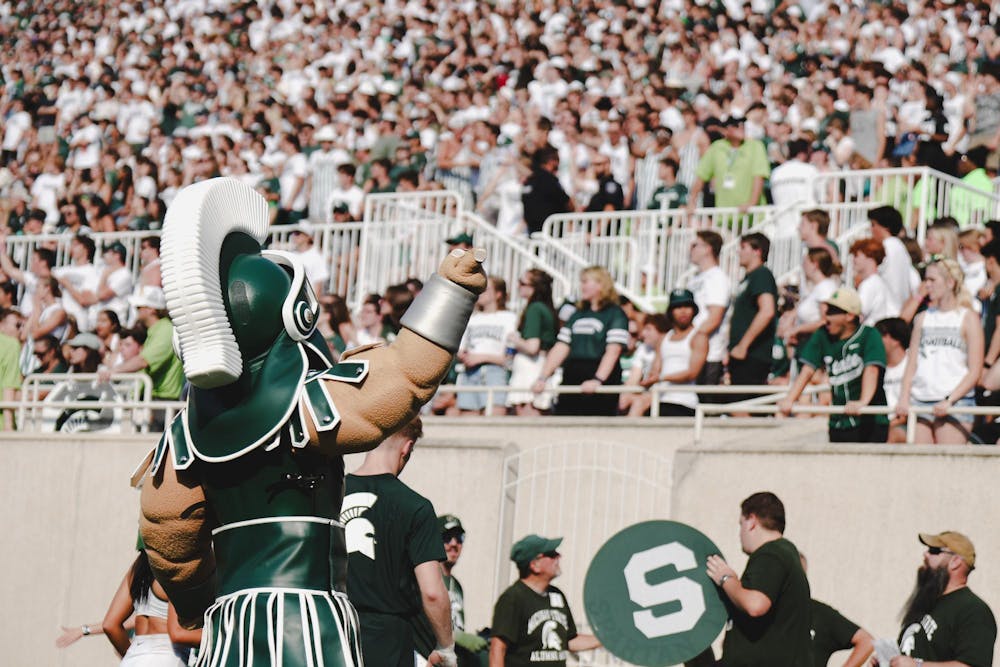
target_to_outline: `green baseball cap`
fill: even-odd
[[[529,534],[514,544],[511,549],[511,560],[519,565],[530,562],[540,555],[557,549],[563,540],[563,538],[546,538],[533,534]]]
[[[443,534],[447,532],[456,530],[464,533],[465,531],[459,518],[451,514],[446,514],[438,517],[437,521],[438,521],[439,532]]]

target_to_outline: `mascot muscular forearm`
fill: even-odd
[[[334,363],[315,327],[319,309],[301,265],[291,254],[260,250],[268,227],[266,201],[252,189],[232,179],[217,178],[182,189],[166,214],[161,252],[164,289],[178,348],[191,389],[185,409],[168,425],[156,449],[143,462],[132,481],[142,486],[141,531],[153,569],[186,627],[205,626],[198,665],[323,665],[349,667],[360,664],[355,613],[345,597],[346,553],[343,530],[337,519],[343,494],[343,454],[371,449],[414,417],[444,377],[478,295],[487,285],[480,252],[451,251],[404,316],[401,331],[391,346],[362,348]]]

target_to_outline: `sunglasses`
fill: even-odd
[[[456,532],[449,532],[442,535],[443,544],[447,544],[456,539],[459,544],[464,544],[465,534],[462,532],[454,531]]]
[[[546,558],[555,559],[561,557],[561,554],[557,551],[550,551],[541,554],[540,556]]]
[[[955,552],[945,549],[941,547],[928,547],[927,552],[931,555],[939,555],[943,553],[955,555]]]

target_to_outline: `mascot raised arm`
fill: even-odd
[[[478,296],[486,287],[482,252],[451,251],[403,317],[401,331],[391,346],[362,348],[334,364],[316,327],[319,307],[303,268],[293,255],[260,249],[268,229],[267,201],[236,179],[215,178],[183,188],[166,213],[161,249],[163,284],[178,351],[191,387],[185,409],[167,426],[161,440],[136,472],[133,482],[141,485],[141,530],[151,565],[186,627],[204,626],[199,665],[254,666],[263,665],[347,667],[361,664],[356,615],[345,594],[346,554],[343,526],[337,520],[343,496],[344,454],[371,449],[414,417],[444,377]]]

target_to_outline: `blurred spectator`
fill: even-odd
[[[887,318],[876,323],[875,328],[880,333],[886,354],[886,364],[883,382],[887,407],[895,411],[901,391],[902,381],[906,366],[907,351],[911,341],[911,326],[900,318]],[[888,443],[904,443],[906,439],[906,418],[891,413],[888,438]]]
[[[70,243],[70,264],[53,269],[53,275],[57,280],[62,291],[62,303],[68,317],[72,319],[79,331],[92,331],[93,325],[90,315],[90,307],[98,302],[97,292],[100,285],[101,273],[93,263],[95,252],[95,242],[88,236],[77,234]]]
[[[96,289],[97,302],[90,308],[95,318],[100,311],[108,309],[114,312],[119,321],[127,318],[129,309],[128,298],[133,290],[133,279],[132,272],[125,266],[126,250],[123,244],[119,242],[114,242],[103,253],[104,267],[100,274],[98,285]]]
[[[936,221],[927,228],[924,244],[924,258],[927,262],[933,257],[954,259],[958,261],[958,249],[959,245],[957,232],[952,226],[946,223]]]
[[[860,415],[860,409],[869,406],[886,406],[886,397],[882,382],[886,364],[886,353],[880,336],[876,330],[861,323],[861,301],[857,292],[849,287],[839,287],[823,303],[825,307],[824,326],[812,334],[797,355],[802,367],[787,395],[778,402],[781,413],[788,415],[815,372],[822,367],[828,374],[835,406],[844,406],[844,414],[830,414],[828,433],[830,442],[883,443],[887,440],[889,419],[886,415]]]
[[[68,358],[70,373],[96,373],[101,362],[101,341],[94,333],[83,332],[66,342],[70,350]]]
[[[795,211],[791,206],[810,204],[817,202],[815,189],[819,170],[809,162],[810,150],[809,141],[802,139],[798,139],[789,142],[788,146],[789,158],[774,169],[770,176],[769,183],[774,205],[779,209],[780,217],[775,230],[775,239],[795,235],[797,223]]]
[[[0,237],[0,267],[7,276],[23,287],[23,292],[19,301],[19,310],[26,318],[31,315],[35,305],[35,295],[39,281],[52,277],[52,269],[55,265],[56,259],[55,254],[52,250],[40,247],[33,250],[29,264],[29,270],[23,271],[15,265],[8,254],[8,247],[6,243],[6,237]]]
[[[777,288],[774,276],[765,264],[770,246],[769,238],[759,233],[751,233],[740,237],[739,262],[745,273],[734,297],[729,326],[729,357],[728,368],[732,385],[766,385],[771,365],[772,349],[776,334]],[[745,400],[753,395],[735,395],[730,397],[732,401]]]
[[[113,368],[139,356],[146,341],[146,331],[142,326],[134,328],[120,330],[118,335],[119,339],[119,344],[116,354],[104,363],[105,368]]]
[[[67,372],[68,367],[62,355],[61,346],[58,339],[50,334],[39,336],[30,348],[37,364],[31,372],[40,373],[55,374]]]
[[[519,319],[516,332],[510,337],[507,346],[514,349],[509,384],[514,389],[530,387],[542,372],[547,355],[556,342],[558,324],[552,296],[552,276],[539,269],[529,269],[520,277],[518,289],[521,300],[526,304]],[[552,395],[547,392],[536,394],[529,391],[512,391],[507,394],[507,407],[513,407],[517,416],[536,416],[552,408]]]
[[[624,193],[621,184],[615,180],[611,170],[611,159],[605,155],[599,154],[593,159],[592,164],[597,181],[597,190],[591,198],[586,208],[586,212],[616,211],[624,209]]]
[[[380,313],[381,297],[376,294],[370,294],[362,301],[357,320],[357,343],[362,346],[378,342],[386,342],[387,338],[395,334],[390,327],[384,324]]]
[[[971,309],[971,297],[965,289],[961,269],[954,259],[941,259],[927,265],[925,281],[931,307],[915,317],[906,369],[896,410],[900,416],[907,415],[911,405],[933,407],[933,414],[918,417],[916,441],[920,443],[941,443],[960,444],[969,441],[973,415],[950,413],[952,406],[973,406],[973,390],[982,372],[983,364],[983,330],[976,315]]]
[[[855,240],[849,251],[852,260],[855,286],[860,296],[862,308],[862,323],[871,326],[882,319],[900,316],[900,304],[894,300],[893,294],[879,272],[879,266],[885,259],[885,247],[874,238]]]
[[[680,385],[692,385],[691,392],[664,392],[659,395],[659,415],[664,416],[693,416],[698,402],[698,396],[693,390],[694,385],[701,372],[708,353],[708,339],[694,324],[698,309],[693,292],[686,289],[677,289],[671,292],[667,310],[667,315],[670,322],[670,330],[660,340],[659,354],[658,383],[655,388]]]
[[[22,324],[22,317],[16,310],[4,309],[0,311],[0,394],[5,402],[17,400],[22,384],[22,374],[20,368],[21,349],[20,332]],[[2,411],[2,426],[5,431],[13,430],[15,410],[5,407]]]
[[[783,316],[779,326],[779,334],[791,347],[807,341],[812,333],[823,326],[824,318],[820,308],[839,286],[842,268],[826,247],[814,247],[807,250],[802,262],[803,274],[806,280],[800,290],[800,298],[791,317]]]
[[[556,176],[556,172],[559,167],[560,160],[558,151],[550,146],[543,146],[536,151],[532,158],[532,171],[525,182],[522,192],[522,202],[525,220],[529,235],[541,231],[544,221],[551,215],[573,211],[573,203]]]
[[[326,202],[324,213],[324,221],[327,214],[332,215],[336,207],[340,205],[346,205],[349,216],[348,220],[362,220],[363,204],[365,192],[356,184],[356,168],[351,164],[341,164],[337,169],[337,183],[331,190]]]
[[[890,206],[883,206],[872,209],[868,214],[872,237],[883,245],[885,256],[883,261],[879,262],[879,272],[884,279],[892,298],[892,302],[901,306],[916,292],[920,282],[920,276],[913,267],[905,247],[899,237],[903,229],[902,217],[896,209]],[[864,303],[864,294],[861,301]]]
[[[966,187],[962,188],[956,187],[951,190],[949,212],[963,228],[973,224],[982,224],[988,214],[990,207],[990,200],[988,196],[975,194],[975,190],[985,193],[993,193],[993,185],[990,177],[986,170],[987,157],[990,151],[983,145],[970,150],[958,159],[958,174]]]
[[[308,279],[316,295],[320,297],[326,293],[326,286],[330,276],[329,262],[315,246],[313,237],[309,232],[302,229],[295,229],[289,234],[293,253],[299,258],[303,265]]]
[[[523,194],[525,181],[531,172],[528,159],[520,155],[515,151],[508,151],[483,190],[477,209],[481,212],[485,212],[487,202],[491,202],[491,196],[496,200],[496,226],[498,231],[511,236],[524,236],[527,231],[524,216]]]
[[[34,305],[25,325],[25,331],[29,340],[36,340],[44,336],[51,335],[58,341],[62,340],[66,334],[68,317],[61,300],[62,294],[56,279],[52,276],[39,280],[34,295]]]
[[[763,196],[764,182],[770,174],[770,166],[763,143],[756,139],[748,139],[745,134],[745,119],[733,115],[725,124],[725,138],[713,142],[700,161],[690,193],[687,206],[689,210],[693,210],[706,183],[712,182],[716,207],[737,207],[744,211],[749,207],[764,203]]]
[[[829,239],[830,218],[828,213],[821,209],[814,209],[803,212],[799,225],[799,234],[806,249],[821,247],[827,248],[835,260],[839,260],[840,251],[836,243]]]
[[[981,292],[986,286],[988,281],[985,266],[985,259],[981,253],[982,243],[982,232],[978,229],[965,229],[958,236],[959,250],[957,258],[965,276],[965,287],[976,301],[976,306],[980,305],[979,301],[982,297]]]
[[[139,282],[138,288],[149,286],[158,287],[162,286],[160,263],[160,238],[157,236],[151,236],[142,238],[140,245],[140,260],[141,266]]]
[[[691,264],[696,268],[696,273],[689,279],[687,287],[693,293],[698,311],[695,320],[698,330],[708,338],[709,347],[705,363],[697,380],[697,384],[715,386],[722,383],[724,372],[723,366],[728,346],[728,333],[725,320],[731,297],[731,282],[729,276],[718,264],[723,242],[722,236],[717,232],[709,230],[699,230],[692,241],[689,255]],[[699,397],[702,402],[719,402],[719,395],[704,394]]]
[[[166,311],[166,302],[162,289],[157,287],[142,287],[130,299],[131,304],[137,309],[137,320],[146,330],[146,340],[139,355],[130,359],[125,359],[109,369],[108,373],[132,373],[145,370],[152,380],[152,399],[157,400],[175,400],[179,398],[184,380],[183,369],[180,361],[174,352],[172,343],[173,325]],[[163,414],[155,414],[154,425],[162,422]]]
[[[618,304],[618,297],[612,278],[605,268],[591,265],[580,273],[580,301],[576,310],[559,332],[558,341],[547,356],[541,374],[532,387],[535,394],[543,392],[549,379],[558,367],[562,367],[562,385],[580,385],[582,394],[562,394],[556,407],[556,415],[616,415],[618,399],[615,394],[593,394],[601,385],[616,385],[621,383],[622,372],[619,359],[628,341],[628,318]]]
[[[486,288],[479,296],[457,352],[457,359],[462,366],[456,382],[460,386],[498,387],[507,385],[508,341],[518,330],[517,315],[506,309],[508,295],[505,281],[497,276],[489,276]],[[458,392],[457,405],[464,415],[471,413],[492,415],[505,413],[506,399],[505,391],[493,392],[491,405],[488,393]]]
[[[282,160],[279,180],[280,194],[279,213],[275,224],[295,224],[305,218],[308,204],[308,194],[305,186],[308,173],[308,165],[306,157],[302,152],[298,137],[291,133],[283,133],[280,138],[278,145]]]
[[[659,161],[658,173],[659,185],[652,194],[646,207],[648,209],[677,209],[686,205],[688,196],[688,189],[684,184],[677,181],[678,163],[673,158],[665,157]]]
[[[111,366],[118,355],[118,349],[120,342],[121,323],[117,313],[113,310],[103,309],[98,312],[95,321],[94,333],[101,342],[101,353],[104,366]]]
[[[657,313],[646,315],[639,330],[637,346],[632,356],[631,366],[622,385],[628,387],[640,387],[647,390],[657,383],[659,379],[661,365],[660,358],[660,347],[665,335],[670,328],[670,322],[666,314]],[[638,417],[649,414],[653,395],[647,391],[642,393],[622,393],[619,398],[619,412],[631,417]]]
[[[320,313],[317,327],[327,344],[333,357],[337,360],[343,352],[357,345],[356,338],[356,332],[345,300],[341,296],[330,295],[320,304]]]
[[[380,310],[387,333],[386,341],[391,343],[395,338],[401,328],[401,319],[414,299],[414,295],[405,284],[397,284],[387,286],[380,303]]]

